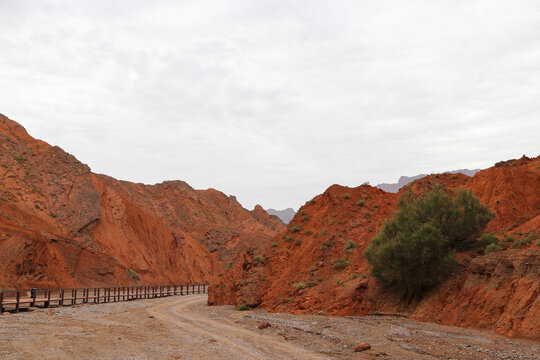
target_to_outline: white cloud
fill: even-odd
[[[372,183],[395,181],[397,176],[467,167],[487,167],[499,160],[537,152],[540,108],[540,7],[536,2],[486,1],[401,2],[311,1],[204,1],[191,2],[103,1],[81,2],[59,1],[38,2],[0,0],[0,82],[0,112],[23,124],[32,135],[62,147],[96,170],[121,179],[151,183],[169,179],[184,179],[197,188],[213,187],[236,196],[248,208],[257,203],[274,208],[297,207],[335,182],[354,186],[368,180]]]

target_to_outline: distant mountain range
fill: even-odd
[[[396,193],[403,187],[408,184],[414,181],[423,177],[427,176],[427,174],[420,174],[415,176],[410,177],[406,176],[401,176],[397,183],[384,183],[376,185],[375,187],[379,188],[387,192]],[[458,170],[448,171],[445,173],[461,173],[468,176],[473,176],[482,169],[475,169],[471,170],[467,169],[460,169]]]
[[[397,193],[401,188],[417,179],[427,176],[427,174],[419,174],[411,177],[407,176],[401,176],[397,183],[382,183],[374,186],[388,192],[393,193]],[[293,208],[289,208],[282,210],[276,210],[271,208],[266,210],[268,214],[277,216],[284,224],[288,224],[292,220],[296,213]],[[445,173],[461,173],[468,176],[473,176],[482,169],[460,169],[458,170],[448,171]]]
[[[265,210],[271,215],[274,215],[280,218],[280,219],[284,224],[288,224],[292,219],[296,213],[293,208],[289,208],[282,210],[269,209]]]

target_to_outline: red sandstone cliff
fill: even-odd
[[[284,232],[277,235],[272,241],[245,251],[231,268],[212,284],[208,303],[215,304],[229,303],[263,307],[272,311],[340,315],[363,315],[373,312],[393,312],[405,313],[416,319],[452,325],[490,329],[507,335],[540,339],[540,249],[534,241],[515,250],[510,244],[508,249],[485,254],[484,248],[459,254],[460,270],[449,279],[420,299],[408,302],[380,288],[375,279],[370,276],[370,266],[362,255],[384,220],[392,217],[399,194],[387,193],[379,189],[366,186],[351,188],[334,185],[302,207]],[[530,159],[523,157],[479,172],[472,178],[462,175],[444,174],[427,176],[409,185],[415,191],[422,191],[439,182],[450,188],[464,187],[472,189],[480,199],[496,215],[485,230],[496,234],[500,239],[508,235],[514,236],[516,242],[532,234],[540,234],[540,158]],[[351,264],[343,269],[334,269],[333,264],[336,259],[347,259]]]
[[[0,114],[0,288],[108,285],[142,283],[147,284],[195,281],[207,281],[221,271],[237,249],[253,239],[263,242],[284,229],[284,225],[257,209],[251,212],[243,208],[235,199],[215,190],[195,190],[182,181],[170,181],[154,185],[135,184],[92,173],[88,167],[63,150],[31,137],[21,126]]]

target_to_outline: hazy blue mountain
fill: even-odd
[[[280,218],[280,219],[284,224],[288,224],[292,219],[296,213],[293,208],[289,208],[282,210],[269,209],[265,210],[271,215],[274,215]]]
[[[426,174],[421,174],[409,177],[407,176],[401,176],[397,183],[384,183],[376,185],[375,187],[379,188],[387,192],[396,193],[404,186],[412,182],[417,179],[427,176]],[[475,169],[471,170],[467,169],[460,169],[458,170],[448,171],[445,173],[461,173],[468,176],[473,176],[482,169]]]

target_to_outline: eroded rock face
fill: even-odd
[[[22,126],[0,115],[0,261],[0,288],[109,285],[146,284],[208,281],[225,268],[221,254],[229,263],[238,248],[244,248],[246,243],[264,242],[282,229],[283,225],[270,224],[262,213],[257,217],[240,205],[235,199],[215,190],[195,190],[183,181],[169,181],[154,185],[135,184],[92,173],[89,167],[61,149],[32,138]],[[142,279],[138,280],[132,276],[137,273]]]
[[[399,195],[366,186],[351,188],[333,185],[322,194],[309,201],[300,209],[285,231],[279,234],[263,246],[253,247],[252,252],[264,258],[263,272],[258,268],[256,277],[249,266],[253,258],[248,255],[215,281],[221,286],[212,286],[210,296],[214,304],[233,303],[237,305],[245,302],[244,294],[260,296],[260,306],[278,312],[307,313],[337,315],[364,315],[372,312],[401,313],[420,320],[467,327],[491,329],[506,335],[540,339],[538,320],[539,316],[540,250],[534,241],[519,248],[485,253],[484,249],[470,251],[459,255],[460,271],[425,295],[422,299],[404,299],[382,288],[370,274],[370,267],[363,255],[365,250],[385,220],[393,215]],[[485,231],[495,233],[501,239],[508,234],[519,240],[533,234],[540,234],[540,158],[525,158],[509,161],[508,165],[489,168],[478,172],[473,178],[460,174],[435,174],[416,180],[401,191],[421,192],[441,183],[451,189],[460,187],[471,189],[495,215]],[[241,290],[246,285],[252,289],[258,288],[260,292]],[[334,266],[339,259],[344,267]]]

